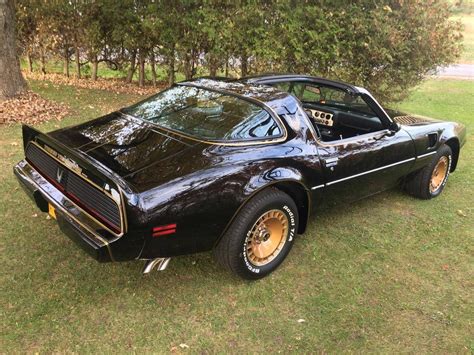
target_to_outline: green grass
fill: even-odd
[[[174,258],[166,271],[141,276],[141,262],[97,264],[61,233],[55,223],[37,210],[20,189],[12,173],[12,166],[23,157],[20,124],[0,127],[0,214],[2,322],[1,352],[167,352],[185,342],[192,352],[398,352],[417,352],[456,353],[474,351],[473,256],[473,141],[471,137],[462,152],[459,165],[441,196],[431,201],[417,200],[398,190],[389,191],[357,203],[328,210],[313,217],[306,234],[298,238],[287,260],[277,272],[259,282],[244,282],[219,269],[209,253]],[[416,113],[463,122],[471,133],[474,129],[474,85],[468,81],[430,80],[417,89],[400,107]],[[32,89],[48,98],[65,102],[72,106],[71,115],[59,123],[53,121],[37,126],[45,131],[83,121],[136,100],[135,96],[31,82]]]

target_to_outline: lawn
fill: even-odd
[[[140,272],[143,262],[97,264],[61,233],[55,223],[37,210],[20,189],[12,173],[12,166],[23,157],[20,125],[0,126],[0,214],[2,218],[0,229],[2,271],[0,276],[2,309],[1,352],[166,352],[170,351],[187,352],[290,352],[474,352],[473,324],[474,316],[473,293],[474,289],[473,160],[474,152],[472,135],[463,149],[458,167],[440,198],[429,201],[417,200],[398,190],[389,191],[357,203],[324,211],[313,217],[306,234],[298,238],[287,260],[277,272],[259,282],[244,282],[221,270],[214,261],[210,253],[174,258],[166,271],[143,276]],[[415,113],[456,120],[465,124],[472,133],[474,129],[474,82],[437,79],[424,83],[400,107]],[[59,86],[44,82],[30,82],[33,90],[50,99],[66,102],[73,110],[62,122],[51,121],[36,127],[46,131],[80,122],[137,100],[137,96]]]

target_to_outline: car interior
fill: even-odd
[[[336,141],[385,129],[380,119],[360,96],[352,94],[340,89],[328,86],[303,82],[280,82],[272,85],[293,95],[300,100],[305,111],[318,133],[319,137],[322,141]]]

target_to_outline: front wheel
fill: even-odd
[[[430,199],[436,197],[441,194],[448,180],[452,162],[452,152],[450,147],[446,145],[442,145],[438,150],[429,164],[419,171],[408,180],[406,184],[406,190],[412,195],[422,199]]]
[[[259,279],[271,273],[281,264],[291,249],[298,225],[298,213],[295,203],[290,196],[275,188],[269,188],[259,193],[250,200],[241,210],[214,250],[215,257],[221,265],[244,279]]]

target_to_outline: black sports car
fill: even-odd
[[[13,168],[21,184],[40,209],[55,218],[63,231],[99,261],[146,260],[144,273],[156,268],[164,269],[172,256],[213,250],[220,264],[244,278],[258,279],[275,270],[288,254],[297,234],[304,233],[311,211],[325,205],[352,201],[400,185],[413,195],[425,199],[436,197],[442,192],[450,172],[455,171],[461,148],[465,141],[465,128],[460,124],[404,114],[384,109],[366,89],[335,81],[302,75],[270,75],[234,80],[201,79],[179,83],[134,105],[82,124],[44,134],[28,126],[23,127],[25,158]]]

